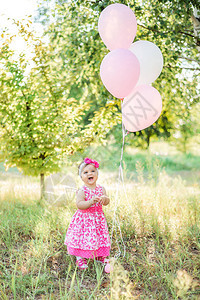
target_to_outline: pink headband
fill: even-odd
[[[89,158],[85,158],[82,164],[80,165],[79,170],[79,175],[81,178],[81,174],[84,167],[89,164],[93,164],[95,167],[96,168],[98,169],[99,167],[99,163],[95,160],[93,160]]]

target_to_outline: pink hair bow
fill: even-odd
[[[84,161],[86,164],[93,164],[97,169],[99,167],[99,163],[95,160],[93,160],[89,158],[85,158]]]

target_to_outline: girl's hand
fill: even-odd
[[[109,198],[105,195],[103,195],[99,197],[99,201],[98,202],[103,205],[105,205],[107,202]]]
[[[90,200],[92,201],[92,205],[100,201],[100,197],[95,196]]]

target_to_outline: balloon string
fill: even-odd
[[[120,160],[119,168],[118,173],[118,177],[116,189],[114,207],[114,213],[112,225],[111,240],[111,246],[112,244],[114,229],[116,233],[116,241],[118,250],[115,256],[116,259],[120,257],[123,251],[123,257],[125,257],[126,251],[126,247],[124,242],[120,225],[119,217],[117,215],[117,210],[119,203],[119,187],[121,182],[123,186],[124,191],[125,190],[124,185],[124,181],[123,170],[122,166],[124,149],[125,142],[125,138],[126,136],[129,132],[128,131],[127,132],[122,122],[122,139],[123,137],[122,144]],[[117,229],[119,230],[120,239],[119,241],[118,236]],[[123,250],[122,251],[120,247],[120,240],[123,248]],[[122,101],[124,100],[122,99],[121,99]]]

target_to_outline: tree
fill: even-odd
[[[176,129],[177,118],[180,117],[180,106],[187,110],[187,102],[184,106],[180,105],[180,93],[185,85],[190,91],[190,106],[194,105],[197,101],[196,97],[198,93],[196,90],[197,80],[194,80],[193,84],[188,80],[186,72],[189,72],[194,79],[199,74],[198,59],[198,52],[196,46],[197,41],[196,37],[193,33],[193,26],[191,17],[193,6],[197,1],[189,1],[187,4],[181,5],[180,1],[159,1],[147,0],[142,2],[134,0],[128,1],[71,1],[59,0],[52,11],[46,10],[46,18],[42,15],[44,23],[47,29],[47,34],[52,43],[61,45],[60,50],[60,57],[63,59],[67,57],[66,66],[70,66],[71,74],[74,79],[75,85],[71,85],[71,94],[76,94],[77,99],[79,99],[84,90],[85,83],[89,89],[88,99],[92,104],[83,121],[88,124],[87,117],[91,115],[93,110],[103,106],[107,103],[112,103],[111,110],[117,106],[120,114],[120,105],[118,100],[114,98],[105,90],[99,76],[99,70],[100,64],[103,58],[108,52],[100,38],[97,29],[98,18],[102,10],[111,3],[119,2],[128,5],[134,10],[138,21],[138,29],[136,39],[150,40],[160,47],[164,57],[165,64],[161,75],[153,85],[158,89],[162,96],[163,102],[163,109],[162,114],[158,121],[147,129],[133,134],[140,138],[134,140],[140,141],[144,145],[148,146],[152,137],[161,137],[168,138],[173,134]],[[43,5],[52,1],[40,1]],[[49,22],[50,16],[54,16],[53,22]],[[189,101],[182,97],[182,101]]]
[[[198,82],[197,77],[199,73],[198,56],[198,50],[196,47],[198,42],[193,34],[193,25],[191,21],[192,9],[192,1],[185,4],[181,1],[149,1],[144,1],[143,10],[147,12],[144,19],[140,18],[138,36],[141,39],[145,39],[150,40],[160,47],[164,57],[164,68],[160,76],[153,84],[162,95],[163,103],[163,110],[161,116],[156,123],[144,131],[135,134],[144,137],[148,145],[149,138],[156,135],[159,139],[160,136],[168,137],[172,136],[177,129],[177,122],[186,115],[191,119],[191,107],[195,105],[198,100]],[[190,76],[188,80],[188,72]]]
[[[71,155],[78,150],[81,151],[88,144],[98,138],[103,139],[110,127],[116,124],[115,120],[106,124],[98,121],[98,117],[102,118],[101,114],[105,114],[104,123],[107,117],[107,111],[103,110],[96,113],[91,119],[91,126],[83,128],[82,121],[85,111],[89,110],[91,104],[86,100],[88,93],[87,85],[78,102],[74,97],[70,96],[69,74],[63,65],[63,60],[57,55],[56,48],[52,47],[51,43],[46,43],[44,40],[34,37],[34,33],[29,29],[30,23],[22,24],[15,22],[19,32],[29,47],[29,51],[33,51],[31,60],[26,57],[26,54],[20,54],[18,58],[15,52],[12,48],[12,42],[16,36],[10,36],[5,30],[2,36],[2,40],[0,59],[0,99],[1,107],[0,111],[1,129],[1,160],[5,161],[6,167],[16,166],[26,174],[36,176],[40,174],[41,182],[41,196],[44,196],[44,175],[60,170],[63,155]]]

